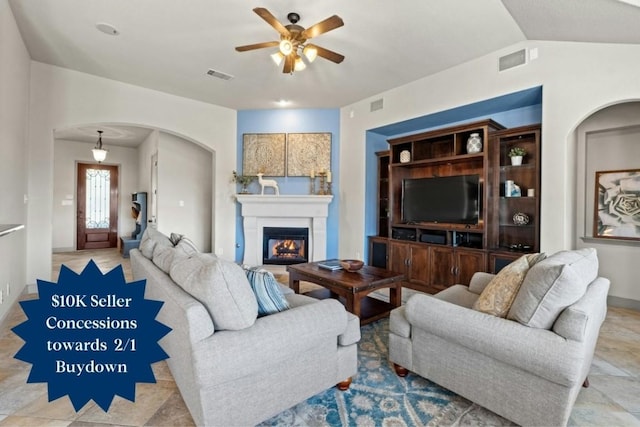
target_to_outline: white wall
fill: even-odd
[[[341,138],[350,144],[340,144],[340,158],[365,159],[365,133],[368,129],[460,106],[539,85],[543,85],[541,216],[541,250],[549,252],[575,247],[574,232],[576,219],[574,174],[576,153],[575,128],[589,115],[605,106],[628,100],[640,100],[640,80],[636,72],[640,67],[640,46],[532,41],[518,44],[437,74],[341,108]],[[351,162],[348,168],[341,168],[339,197],[345,202],[340,205],[340,230],[341,234],[340,257],[364,251],[364,192],[365,166],[363,162]],[[498,57],[523,48],[537,48],[539,57],[525,65],[498,73]],[[384,110],[369,112],[370,101],[384,97]],[[618,293],[622,283],[612,283],[612,294]],[[604,259],[602,263],[606,269],[608,260]]]
[[[236,112],[230,109],[200,102],[40,63],[33,61],[31,65],[31,79],[28,163],[28,192],[29,196],[27,242],[27,283],[34,283],[38,279],[48,279],[51,274],[53,184],[53,130],[85,123],[117,123],[137,125],[164,130],[198,142],[216,153],[215,201],[216,213],[213,226],[216,252],[225,257],[233,258],[235,237],[235,204],[232,197],[234,189],[229,180],[236,162]]]
[[[53,197],[52,240],[52,251],[72,251],[76,249],[76,218],[77,204],[76,195],[77,173],[77,163],[94,163],[91,150],[95,144],[63,140],[55,140],[54,145]],[[118,186],[119,193],[118,224],[118,236],[129,235],[135,228],[135,221],[131,215],[131,193],[140,191],[137,184],[138,178],[137,170],[138,160],[138,150],[133,148],[114,146],[108,146],[108,155],[104,165],[115,165],[119,167]]]
[[[151,158],[158,150],[158,141],[159,131],[153,130],[149,135],[138,147],[138,185],[141,192],[147,192],[148,196],[148,219],[151,219],[151,169]]]
[[[19,33],[12,13],[6,0],[0,0],[0,224],[27,224],[27,208],[23,200],[27,192],[26,152],[28,115],[29,80],[30,61],[28,53]],[[22,230],[0,237],[0,290],[3,294],[3,302],[0,306],[0,321],[4,318],[12,304],[23,291],[25,285],[26,263],[25,255],[26,247],[26,230]],[[7,283],[10,289],[7,296]]]
[[[211,152],[183,139],[160,131],[158,145],[158,218],[157,229],[167,235],[174,232],[188,236],[202,252],[211,252],[212,184],[213,159]]]
[[[595,171],[636,169],[640,168],[640,101],[612,106],[597,112],[585,120],[576,130],[577,138],[576,201],[577,211],[575,229],[576,238],[575,243],[577,247],[593,247],[597,249],[601,267],[599,272],[612,281],[610,296],[640,301],[640,289],[637,285],[637,262],[640,258],[640,247],[637,243],[612,241],[601,239],[592,240],[593,234],[593,224],[595,193]]]

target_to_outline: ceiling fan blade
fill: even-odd
[[[258,7],[253,9],[254,12],[274,28],[279,33],[284,36],[288,37],[292,36],[288,29],[277,20],[267,9]]]
[[[265,42],[254,44],[249,45],[239,46],[235,48],[236,51],[241,52],[252,50],[265,48],[278,46],[280,42],[276,41],[271,41],[269,42]]]
[[[318,56],[322,57],[333,62],[337,64],[341,63],[345,58],[344,56],[335,52],[321,47],[313,44],[309,44],[306,46],[310,46],[316,49]]]
[[[288,74],[293,73],[295,61],[293,53],[289,55],[285,56],[284,60],[283,73]]]
[[[308,28],[301,33],[301,36],[306,39],[309,39],[332,30],[340,27],[344,25],[343,21],[338,15],[334,15]]]

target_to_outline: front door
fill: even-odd
[[[118,178],[118,167],[99,164],[90,164],[78,163],[77,192],[77,250],[88,249],[113,248],[117,246]]]

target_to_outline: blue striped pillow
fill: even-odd
[[[258,267],[249,267],[243,266],[245,273],[258,302],[258,316],[263,316],[283,311],[290,308],[288,302],[282,293],[278,284],[272,273]]]

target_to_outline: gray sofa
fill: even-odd
[[[586,383],[600,328],[606,314],[606,301],[610,281],[597,275],[597,258],[592,250],[562,251],[532,266],[526,274],[505,319],[472,308],[494,276],[486,273],[476,273],[468,286],[456,285],[433,296],[422,294],[413,295],[405,305],[392,311],[390,319],[389,356],[399,375],[405,375],[408,369],[520,425],[553,426],[566,424],[582,385]]]
[[[261,422],[310,397],[348,379],[357,372],[357,343],[360,338],[359,320],[335,300],[318,300],[284,290],[290,309],[262,317],[257,317],[256,302],[244,272],[240,266],[208,254],[199,254],[192,248],[183,248],[180,242],[174,247],[169,238],[152,229],[147,230],[139,248],[130,252],[134,280],[146,279],[146,298],[165,302],[156,318],[173,330],[159,342],[170,357],[167,362],[179,389],[197,425],[246,426]],[[203,287],[198,283],[207,280]]]

